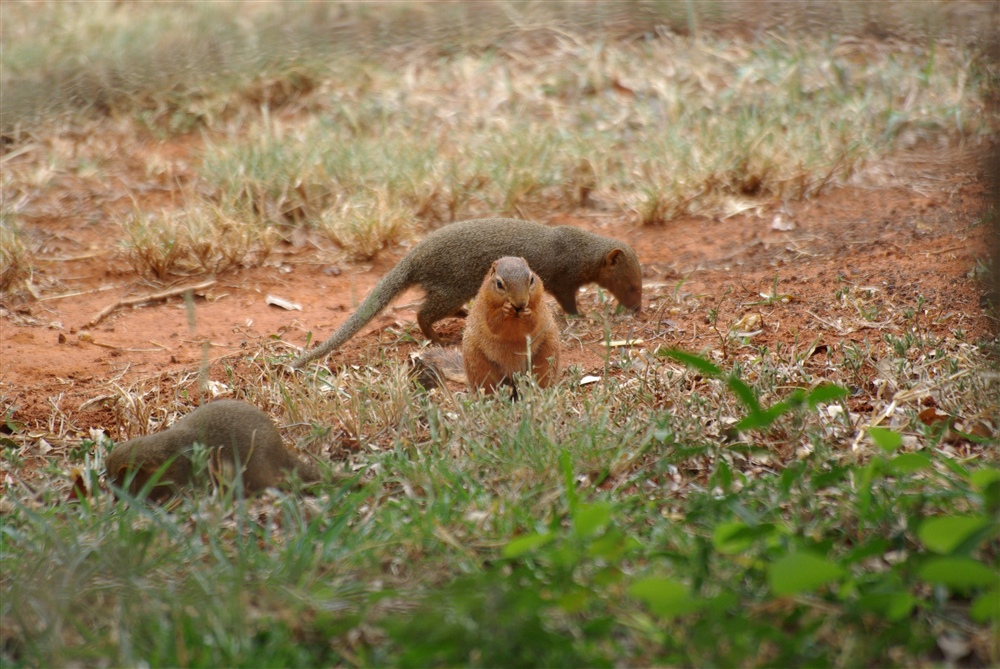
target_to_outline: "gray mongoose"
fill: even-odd
[[[116,446],[106,460],[108,479],[120,487],[124,487],[130,470],[137,470],[129,489],[135,495],[161,467],[173,458],[157,484],[166,487],[178,487],[190,483],[194,472],[190,455],[194,444],[199,443],[209,448],[209,468],[223,473],[241,471],[244,491],[254,492],[280,484],[286,471],[294,470],[303,481],[319,481],[319,473],[314,463],[301,460],[286,449],[279,432],[268,415],[251,404],[235,400],[217,400],[203,405],[179,419],[168,429],[129,440]],[[159,490],[153,497],[163,497],[166,490]]]
[[[578,314],[576,295],[582,285],[593,282],[610,291],[623,306],[635,311],[640,309],[642,292],[640,264],[634,251],[623,242],[568,226],[548,226],[523,220],[492,218],[453,223],[433,232],[420,242],[379,282],[352,316],[328,339],[291,362],[291,367],[296,369],[335,350],[353,336],[404,291],[413,286],[420,286],[426,293],[417,315],[418,325],[426,337],[434,343],[441,343],[432,325],[440,319],[459,314],[466,302],[474,296],[492,262],[503,256],[524,257],[567,314]]]
[[[514,374],[531,371],[541,387],[549,387],[558,377],[560,344],[559,331],[549,306],[545,303],[543,282],[523,258],[503,257],[494,262],[482,283],[467,317],[462,342],[462,354],[467,380],[471,385],[491,394],[500,384],[512,384]]]

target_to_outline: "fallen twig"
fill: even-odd
[[[105,291],[113,289],[117,286],[103,286],[95,289],[66,293],[55,295],[41,297],[36,301],[46,301],[57,300]]]
[[[188,291],[204,290],[216,284],[215,279],[192,285],[179,287],[139,297],[123,299],[116,302],[104,308],[84,326],[86,328],[93,327],[118,308],[128,306],[132,306],[149,302],[164,300],[184,293]]]

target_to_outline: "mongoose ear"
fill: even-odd
[[[617,248],[613,249],[607,254],[605,262],[607,266],[614,266],[619,260],[623,256],[623,251]]]

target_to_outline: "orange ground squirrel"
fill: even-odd
[[[319,481],[319,472],[314,464],[300,459],[287,450],[277,429],[269,416],[251,404],[235,400],[217,400],[203,405],[181,418],[166,430],[128,440],[113,449],[106,462],[108,479],[120,487],[124,486],[130,471],[136,472],[129,489],[135,495],[161,467],[173,458],[160,479],[160,486],[183,486],[192,481],[193,469],[190,454],[195,443],[204,444],[209,450],[209,470],[223,471],[239,463],[245,492],[253,492],[281,484],[287,471],[295,471],[303,481]],[[162,497],[162,491],[153,496]]]
[[[523,258],[503,257],[494,262],[482,283],[467,317],[462,344],[462,354],[467,380],[471,385],[492,393],[498,385],[512,383],[513,374],[531,371],[541,387],[549,387],[558,377],[560,343],[559,332],[550,308],[544,301],[544,284]]]
[[[420,242],[379,282],[352,316],[328,339],[291,362],[291,368],[298,368],[337,349],[369,322],[403,291],[416,285],[427,292],[416,317],[423,334],[434,343],[441,343],[432,325],[443,318],[459,314],[468,300],[472,298],[493,262],[502,256],[519,256],[525,259],[566,313],[577,315],[576,295],[580,286],[593,282],[610,291],[622,305],[637,312],[641,304],[641,268],[635,252],[623,242],[569,226],[549,226],[521,220],[494,218],[453,223],[433,232]]]

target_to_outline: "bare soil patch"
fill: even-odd
[[[643,340],[631,349],[615,349],[611,357],[667,346],[737,356],[759,347],[793,347],[815,354],[817,370],[829,365],[837,341],[876,342],[915,326],[940,338],[974,342],[990,335],[990,322],[980,306],[980,287],[969,273],[986,254],[985,228],[978,222],[986,202],[976,152],[955,150],[943,154],[916,151],[867,169],[868,179],[881,174],[883,185],[838,187],[811,201],[790,203],[780,210],[750,210],[720,220],[680,219],[660,227],[640,227],[626,217],[597,209],[536,217],[551,223],[574,225],[630,242],[645,266],[644,307],[641,317],[611,316],[611,338]],[[0,405],[34,437],[61,443],[84,436],[90,428],[104,428],[113,439],[123,434],[104,398],[138,381],[158,379],[165,397],[198,393],[197,372],[207,357],[210,378],[227,379],[227,367],[241,373],[240,359],[255,355],[295,354],[311,330],[314,342],[328,337],[407,248],[390,248],[369,264],[346,263],[338,250],[313,243],[283,244],[265,266],[221,275],[212,287],[197,292],[191,311],[181,297],[117,309],[90,330],[84,326],[109,304],[179,285],[201,283],[206,276],[181,277],[170,285],[152,285],[140,279],[115,252],[121,231],[109,214],[128,208],[166,206],[174,196],[171,184],[183,183],[196,138],[136,144],[117,157],[119,182],[107,183],[76,177],[63,177],[22,210],[21,223],[40,248],[33,298],[26,292],[4,298],[1,325]],[[414,323],[418,292],[406,295],[325,362],[329,365],[402,364],[424,341]],[[565,322],[564,362],[587,373],[615,373],[606,366],[606,333],[597,291],[591,286],[580,301],[587,314]],[[265,303],[269,294],[300,304],[302,311],[290,311]],[[444,322],[444,332],[459,340],[461,321]],[[150,164],[170,167],[151,172]]]

